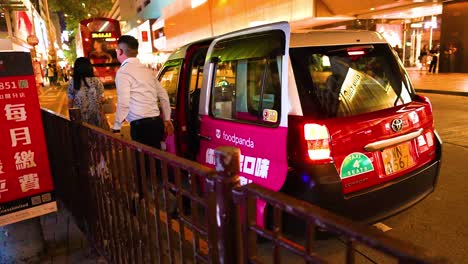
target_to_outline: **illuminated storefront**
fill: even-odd
[[[159,44],[165,43],[165,50],[172,50],[192,41],[215,36],[240,29],[262,24],[281,21],[289,21],[293,32],[305,31],[318,28],[377,30],[381,32],[396,49],[401,49],[399,54],[406,66],[417,66],[419,54],[425,45],[428,50],[441,46],[442,18],[443,6],[454,5],[468,5],[466,1],[457,0],[448,2],[440,0],[434,1],[396,1],[392,0],[372,1],[359,1],[349,5],[345,0],[287,0],[279,2],[268,0],[240,1],[208,0],[193,0],[189,1],[179,0],[170,1],[136,0],[138,17],[153,12],[149,17],[164,19],[164,26],[160,32],[153,33],[153,37],[161,33],[165,37],[158,40]],[[463,21],[458,25],[465,25]],[[451,17],[456,20],[456,15]]]
[[[245,1],[221,1],[207,0],[203,1],[199,0],[183,1],[176,0],[176,1],[163,9],[163,16],[165,19],[165,33],[167,37],[167,48],[174,49],[186,43],[197,40],[256,25],[280,21],[299,21],[308,18],[313,17],[317,11],[313,1],[307,0],[287,0],[280,2],[273,2],[269,0]]]
[[[6,3],[3,10],[0,9],[0,49],[5,50],[14,50],[31,52],[32,58],[34,61],[38,61],[44,64],[47,60],[47,55],[48,41],[45,21],[39,14],[33,5],[28,1],[23,1],[19,2],[14,2]]]
[[[35,35],[38,39],[38,43],[35,47],[36,57],[39,61],[43,61],[44,62],[44,64],[47,59],[47,46],[48,40],[47,33],[45,29],[46,27],[46,23],[42,17],[35,11],[33,17],[34,18],[33,22],[35,30]]]
[[[386,39],[397,51],[405,66],[421,66],[420,62],[418,58],[423,47],[426,47],[428,51],[432,49],[437,49],[440,45],[440,33],[442,8],[442,4],[433,4],[428,6],[403,9],[392,12],[384,12],[377,14],[361,15],[358,19],[319,27],[323,29],[332,28],[370,30],[380,32]]]
[[[376,30],[381,32],[397,50],[401,50],[399,54],[406,66],[419,66],[418,58],[422,48],[426,46],[428,50],[439,47],[441,43],[441,30],[443,1],[370,1],[353,2],[353,5],[342,4],[345,1],[331,0],[316,0],[312,1],[296,0],[286,0],[279,3],[269,0],[237,1],[195,0],[187,1],[177,0],[162,9],[165,22],[164,32],[167,38],[165,46],[169,49],[174,49],[189,42],[265,23],[281,21],[290,21],[292,31],[305,31],[316,28],[352,29]],[[461,1],[451,1],[443,5],[453,4],[456,2],[465,3]]]

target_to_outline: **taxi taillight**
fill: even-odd
[[[420,153],[422,153],[428,151],[429,149],[433,149],[434,145],[434,136],[432,132],[433,131],[427,131],[427,132],[417,137],[417,144],[419,152]]]
[[[325,125],[315,124],[304,124],[304,137],[307,143],[307,149],[310,160],[315,161],[326,160],[330,160],[331,156],[330,143],[330,136],[327,128]]]

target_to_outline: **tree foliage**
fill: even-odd
[[[113,5],[111,0],[48,0],[49,10],[53,12],[61,13],[64,17],[66,25],[66,30],[70,32],[69,38],[70,38],[69,46],[70,50],[63,52],[68,61],[72,63],[76,58],[76,47],[74,39],[79,27],[79,22],[84,19],[103,16],[103,14],[111,9]]]
[[[49,0],[49,7],[50,11],[55,12],[59,12],[64,13],[67,30],[76,32],[80,21],[84,19],[89,18],[101,16],[112,8],[112,0],[98,0],[100,1],[92,0]]]
[[[75,61],[77,57],[76,50],[76,45],[75,41],[71,41],[69,44],[69,50],[64,50],[64,55],[68,62],[72,63],[71,64]]]

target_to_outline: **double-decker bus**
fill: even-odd
[[[113,19],[100,17],[87,19],[80,22],[80,31],[77,38],[77,55],[89,58],[94,68],[95,75],[100,78],[103,83],[106,87],[110,87],[115,86],[115,75],[120,65],[117,59],[115,50],[117,46],[117,41],[121,34],[119,21]]]

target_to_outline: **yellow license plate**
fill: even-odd
[[[410,153],[410,142],[406,142],[401,144],[394,147],[384,149],[382,152],[382,158],[384,163],[385,171],[386,175],[389,175],[405,169],[410,167],[414,165],[414,161]]]

